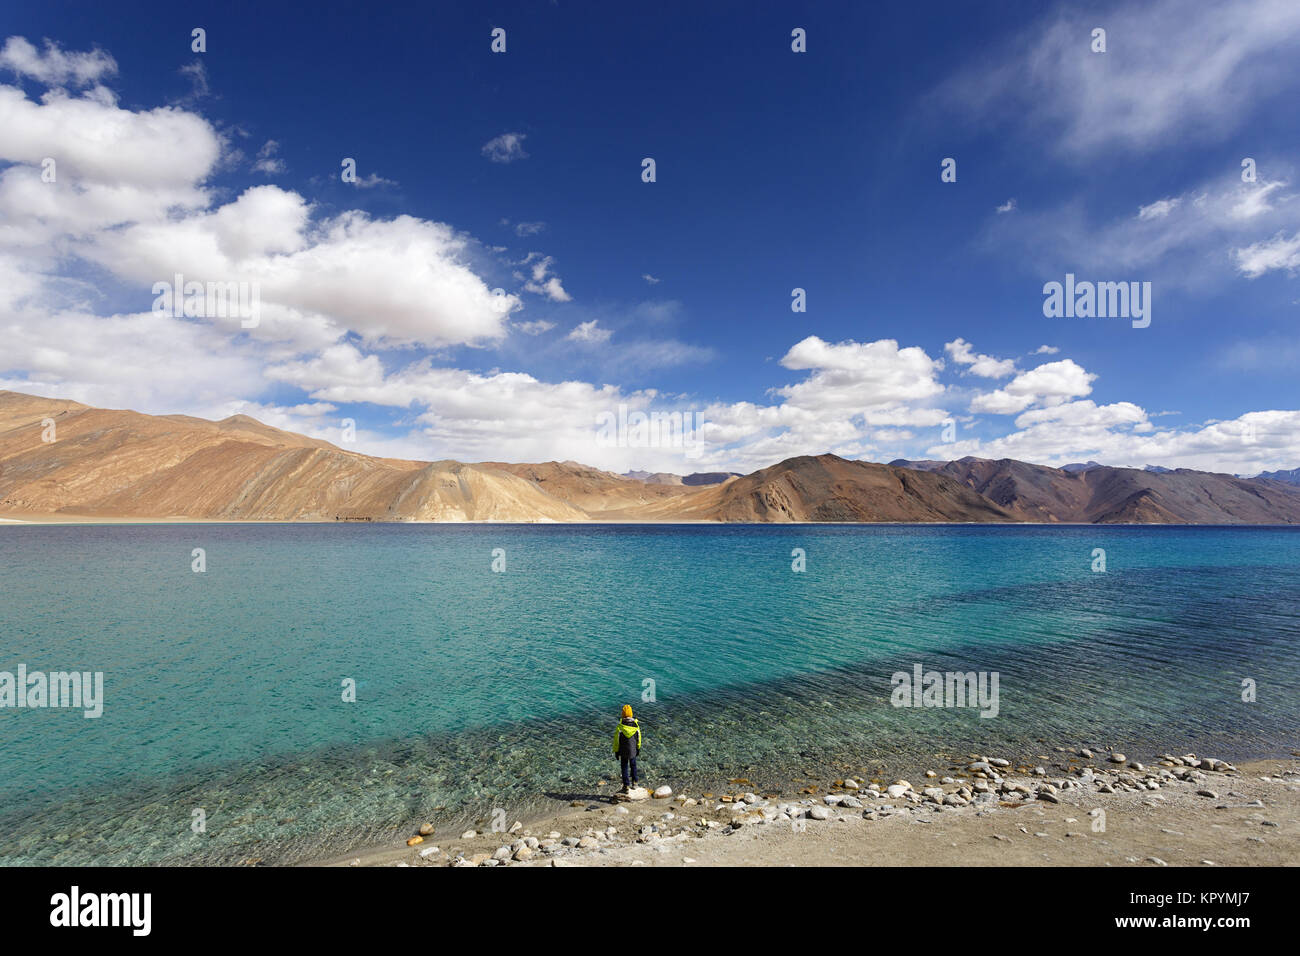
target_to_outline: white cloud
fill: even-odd
[[[130,208],[139,208],[139,215],[157,216],[159,207],[179,195],[202,196],[195,187],[209,175],[220,155],[222,141],[210,125],[197,115],[170,107],[134,112],[118,108],[112,95],[100,88],[75,96],[57,90],[45,95],[39,103],[28,99],[19,88],[0,85],[0,159],[38,167],[45,157],[56,157],[59,176],[73,183],[139,187],[139,193],[131,197]],[[160,199],[150,204],[149,194],[158,194]]]
[[[1024,412],[1015,419],[1015,426],[1021,429],[1048,423],[1066,427],[1081,428],[1101,426],[1106,427],[1117,425],[1139,425],[1147,422],[1146,412],[1134,403],[1122,402],[1100,406],[1089,400],[1080,400]]]
[[[280,145],[273,139],[267,141],[259,150],[252,168],[256,171],[269,175],[276,175],[284,172],[287,167],[283,160],[276,156]]]
[[[1023,411],[1036,404],[1048,406],[1058,405],[1069,399],[1084,396],[1091,392],[1091,383],[1097,376],[1086,371],[1072,360],[1066,359],[1041,365],[1032,370],[1021,372],[1003,388],[975,396],[970,405],[970,411],[976,413],[1013,414]]]
[[[612,334],[611,330],[599,327],[597,320],[591,320],[580,324],[573,329],[566,338],[570,340],[585,343],[602,343],[608,341]]]
[[[375,173],[371,173],[366,176],[359,177],[351,184],[360,189],[367,189],[382,186],[395,186],[399,185],[396,181],[381,176]]]
[[[0,326],[6,329],[2,387],[73,398],[98,405],[219,417],[241,409],[278,426],[330,438],[339,404],[358,403],[408,410],[397,418],[408,435],[364,433],[364,449],[407,457],[526,460],[572,458],[615,469],[694,470],[761,467],[793,454],[833,452],[871,457],[946,420],[943,362],[893,340],[830,343],[812,335],[793,345],[780,360],[793,379],[768,391],[769,403],[711,401],[574,381],[546,382],[520,370],[435,368],[431,356],[413,359],[406,347],[492,346],[512,328],[531,336],[555,328],[550,321],[510,322],[522,303],[517,295],[493,296],[486,274],[505,265],[492,252],[449,225],[405,215],[384,221],[353,210],[326,216],[302,194],[263,184],[229,197],[209,184],[215,170],[231,168],[232,149],[204,118],[183,108],[124,110],[107,89],[55,90],[31,101],[19,87],[0,87],[0,241]],[[976,397],[971,408],[1017,416],[1014,433],[997,440],[1031,458],[1096,446],[1089,458],[1123,450],[1162,463],[1225,460],[1248,426],[1266,452],[1245,454],[1251,468],[1295,467],[1295,412],[1262,412],[1188,431],[1155,431],[1140,408],[1122,401],[1099,405],[1087,399],[1094,376],[1066,360],[1019,373],[1001,389]],[[1280,172],[1274,180],[1189,194],[1160,217],[1127,216],[1124,228],[1154,228],[1167,249],[1197,237],[1193,211],[1243,249],[1242,269],[1287,267],[1289,252],[1245,244],[1282,225],[1292,206]],[[257,282],[262,302],[262,325],[245,331],[235,319],[190,320],[136,311],[150,297],[150,286],[179,272],[193,280]],[[594,441],[595,417],[624,403],[638,409],[696,410],[705,418],[706,455],[684,462],[680,450],[601,448]],[[713,352],[672,339],[624,342],[581,350],[550,339],[556,348],[615,369],[704,361]],[[39,64],[20,50],[19,60],[42,75],[84,87],[111,70],[102,62],[49,58],[48,47]],[[569,299],[549,257],[535,251],[519,263],[522,289],[561,302]],[[959,368],[993,378],[1014,374],[1014,362],[977,354],[963,338],[944,347]],[[635,322],[677,321],[678,302],[638,305]],[[593,319],[570,331],[569,338],[596,344],[610,341],[612,331]],[[58,156],[58,189],[40,182],[40,161]],[[1112,234],[1112,244],[1139,247],[1151,234]],[[97,308],[111,295],[133,300],[126,309]],[[283,389],[299,389],[306,398],[281,400]],[[617,315],[615,327],[642,327]]]
[[[558,302],[571,302],[571,297],[564,288],[559,278],[549,274],[554,259],[534,252],[529,254],[521,264],[531,266],[531,280],[526,282],[524,286],[525,291],[540,295]]]
[[[533,282],[528,283],[524,286],[527,291],[543,295],[553,301],[560,302],[566,302],[571,301],[571,296],[565,291],[559,278],[553,276],[540,284]]]
[[[210,91],[210,83],[206,67],[202,60],[198,59],[181,67],[178,72],[191,82],[192,88],[189,98],[196,100],[208,96]]]
[[[1300,231],[1288,239],[1280,232],[1270,239],[1254,243],[1244,248],[1234,250],[1233,255],[1239,271],[1249,278],[1256,278],[1270,271],[1283,270],[1293,274],[1300,270]]]
[[[643,280],[649,284],[654,285],[660,283],[662,280],[653,276],[649,274],[643,274],[642,276]]]
[[[506,164],[527,158],[528,154],[523,148],[523,142],[527,134],[510,132],[502,134],[492,139],[482,147],[481,153],[492,162]]]
[[[1158,200],[1150,204],[1139,207],[1138,219],[1145,220],[1164,218],[1182,203],[1182,197],[1174,197]]]
[[[56,44],[46,39],[44,51],[39,51],[23,37],[10,36],[0,51],[0,67],[49,86],[87,86],[116,73],[118,65],[111,56],[100,50],[75,53],[65,52]]]
[[[1100,273],[1116,279],[1126,278],[1121,271],[1143,270],[1140,277],[1166,288],[1232,280],[1234,259],[1241,260],[1245,248],[1256,244],[1252,254],[1268,254],[1261,240],[1283,228],[1289,234],[1300,226],[1300,194],[1286,189],[1291,171],[1280,162],[1269,162],[1280,178],[1244,184],[1233,171],[1171,197],[1160,198],[1140,207],[1138,213],[1095,222],[1079,201],[1069,201],[1055,208],[991,220],[985,234],[986,247],[1004,252],[1010,249],[1036,271],[1059,277],[1066,271]]]
[[[1005,214],[1015,211],[1017,207],[1017,200],[1013,197],[996,207],[996,212],[999,214]]]
[[[1050,355],[1059,353],[1060,349],[1057,347],[1048,345],[1044,345],[1040,346],[1031,353],[1029,354],[1038,355],[1046,354]]]
[[[1287,181],[1276,180],[1272,181],[1261,181],[1256,184],[1249,184],[1238,191],[1238,198],[1228,211],[1229,217],[1235,220],[1250,220],[1272,212],[1276,209],[1272,202],[1273,194],[1288,186]],[[1295,199],[1295,196],[1280,196],[1282,202],[1289,202]]]
[[[1292,64],[1300,50],[1300,6],[1290,0],[1239,0],[1230,7],[1165,0],[1148,4],[1114,4],[1102,14],[1068,9],[1043,17],[996,51],[981,51],[979,67],[958,74],[943,87],[940,94],[975,123],[987,123],[991,115],[1052,131],[1059,152],[1081,161],[1104,149],[1149,150],[1170,141],[1224,140],[1253,114],[1253,107],[1292,87]],[[1091,53],[1091,31],[1101,25],[1107,30],[1107,52]]]
[[[972,345],[961,337],[944,345],[946,353],[957,365],[967,366],[968,373],[981,377],[998,379],[1014,374],[1016,370],[1014,359],[998,359],[988,355],[974,353]]]
[[[1246,413],[1233,420],[1210,422],[1188,429],[1154,429],[1136,406],[1121,403],[1076,411],[1065,405],[1068,421],[1026,421],[1023,428],[990,441],[967,441],[931,447],[927,453],[947,457],[970,455],[993,458],[1007,457],[1056,466],[1074,461],[1095,460],[1111,465],[1138,468],[1151,464],[1242,475],[1293,467],[1300,458],[1300,410],[1271,410]],[[1091,402],[1072,405],[1091,406]]]

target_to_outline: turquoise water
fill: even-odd
[[[618,771],[609,749],[619,704],[632,702],[645,728],[650,780],[714,787],[737,775],[769,787],[843,766],[883,771],[977,750],[1032,757],[1059,743],[1112,743],[1134,754],[1191,749],[1229,759],[1283,755],[1300,744],[1300,530],[1267,528],[884,526],[622,526],[256,525],[0,526],[0,669],[104,671],[106,702],[98,720],[67,710],[0,709],[0,863],[109,863],[294,862],[393,839],[427,818],[455,833],[500,806],[521,814],[555,798],[587,798]],[[918,663],[927,669],[999,672],[999,715],[982,720],[974,710],[893,708],[890,675]],[[793,548],[806,549],[807,572],[791,572]],[[1092,572],[1093,548],[1106,549],[1107,573]],[[1258,700],[1242,702],[1241,679],[1256,680]],[[191,571],[193,548],[206,549],[206,573]],[[190,830],[195,808],[206,812],[206,833]],[[356,681],[356,702],[343,701],[343,679]],[[491,571],[496,548],[505,550],[505,573]],[[644,681],[654,680],[654,702],[643,702]]]

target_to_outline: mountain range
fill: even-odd
[[[1300,524],[1300,486],[1271,476],[1248,478],[1183,469],[1119,468],[1092,463],[1070,470],[1005,459],[863,462],[827,454],[791,458],[747,475],[716,473],[683,476],[637,473],[617,474],[570,461],[532,464],[433,462],[371,457],[237,415],[215,422],[183,415],[155,416],[0,390],[0,515],[14,519],[169,519],[345,521],[950,522]]]

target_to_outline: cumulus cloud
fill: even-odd
[[[970,411],[976,413],[1015,414],[1037,404],[1047,406],[1059,405],[1069,399],[1084,396],[1091,392],[1091,384],[1098,376],[1088,372],[1072,360],[1066,359],[1044,364],[1019,374],[1005,386],[992,392],[977,395],[970,404]]]
[[[161,412],[201,412],[257,396],[266,386],[262,365],[290,352],[325,350],[346,337],[376,348],[491,344],[504,338],[510,314],[522,305],[518,297],[491,289],[478,270],[486,255],[472,238],[444,224],[403,216],[381,221],[354,210],[324,217],[301,195],[273,186],[254,186],[228,200],[209,186],[209,178],[228,158],[226,141],[205,119],[181,107],[126,110],[100,85],[77,93],[57,88],[35,101],[14,85],[0,87],[0,322],[22,330],[8,337],[0,372],[13,387],[48,394],[76,394],[82,401]],[[140,308],[155,300],[155,283],[171,283],[178,273],[187,281],[245,283],[259,290],[262,322],[244,329],[241,314],[199,316],[197,321],[156,313],[97,311],[107,296]],[[110,71],[106,55],[64,54],[52,47],[39,56],[13,40],[5,46],[8,66],[53,81],[88,82]],[[277,161],[273,139],[259,154],[264,170]],[[44,158],[55,157],[55,183],[43,182]],[[94,283],[80,277],[98,269]]]
[[[988,355],[974,353],[972,345],[961,338],[959,338],[944,345],[945,351],[955,364],[965,366],[968,373],[987,378],[1002,378],[1015,373],[1016,367],[1013,359],[998,359]]]
[[[0,316],[7,331],[0,386],[116,407],[222,417],[240,409],[282,427],[330,438],[340,406],[353,403],[400,410],[388,432],[361,434],[365,449],[403,457],[529,460],[571,458],[614,469],[709,470],[757,468],[796,454],[889,455],[948,419],[944,361],[893,340],[829,342],[813,335],[793,344],[780,360],[782,378],[758,401],[724,401],[576,381],[546,381],[522,370],[437,367],[455,347],[493,347],[512,329],[537,336],[556,327],[550,320],[512,321],[523,301],[494,287],[493,271],[519,268],[520,291],[568,302],[551,258],[537,251],[511,264],[452,226],[407,215],[381,220],[355,210],[326,213],[298,192],[264,184],[231,193],[211,186],[214,171],[232,168],[230,147],[207,120],[184,108],[124,109],[97,80],[112,72],[105,55],[31,52],[10,43],[5,63],[25,77],[63,84],[33,101],[17,86],[0,85]],[[973,400],[971,410],[1015,416],[1014,432],[983,447],[1039,461],[1056,454],[1109,459],[1122,451],[1163,464],[1223,463],[1250,435],[1254,450],[1237,457],[1259,471],[1299,457],[1295,412],[1261,412],[1187,429],[1154,429],[1143,410],[1122,400],[1100,405],[1088,398],[1095,377],[1068,359],[1018,373],[1012,361],[978,354],[965,339],[944,346],[954,370],[1010,382]],[[1195,230],[1186,217],[1197,210],[1242,249],[1242,274],[1289,267],[1291,251],[1251,246],[1271,234],[1284,245],[1295,224],[1278,233],[1292,204],[1281,172],[1249,191],[1228,187],[1182,196],[1159,216],[1126,215],[1124,228],[1160,229],[1168,244]],[[238,316],[185,319],[142,310],[154,284],[178,273],[191,280],[252,282],[260,290],[261,324],[243,329]],[[595,442],[596,418],[620,408],[698,413],[705,452],[685,461],[681,450],[609,448]],[[618,370],[706,361],[713,352],[675,339],[625,341],[603,348],[573,348],[555,335],[554,347]],[[657,301],[611,322],[618,329],[678,321],[681,304]],[[566,338],[597,345],[611,341],[612,328],[592,318],[569,331]],[[41,181],[41,160],[57,156],[58,189]],[[1125,233],[1135,249],[1151,236]],[[277,159],[271,140],[258,161]]]
[[[1233,474],[1251,475],[1266,470],[1291,468],[1300,457],[1300,410],[1272,410],[1247,413],[1228,421],[1207,422],[1185,429],[1155,429],[1137,407],[1121,402],[1116,406],[1087,407],[1076,411],[1065,405],[1068,421],[1029,419],[1018,430],[988,441],[973,440],[931,447],[928,453],[950,458],[968,455],[993,458],[1007,457],[1057,466],[1074,461],[1095,460],[1111,465],[1141,468],[1147,463]]]

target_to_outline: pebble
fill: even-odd
[[[1121,753],[1112,753],[1108,758],[1111,763],[1124,763],[1128,760],[1125,755]]]
[[[431,835],[434,831],[434,825],[430,823],[424,823],[419,829],[419,834],[423,836]]]
[[[664,785],[657,788],[653,793],[653,797],[656,799],[665,799],[671,797],[673,792],[670,786]]]
[[[829,810],[824,807],[815,807],[808,809],[808,815],[811,819],[823,821],[829,819]]]

